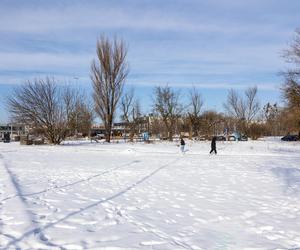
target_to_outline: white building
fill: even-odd
[[[23,135],[25,132],[25,126],[20,124],[0,124],[0,138],[2,139],[4,137],[4,133],[10,133],[10,137],[13,138],[15,136]]]

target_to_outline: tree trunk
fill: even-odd
[[[169,141],[173,141],[173,133],[170,129],[168,132]]]
[[[110,143],[111,137],[112,123],[113,122],[109,121],[108,122],[105,127],[106,132],[105,139],[106,137],[106,142]]]
[[[193,121],[189,120],[189,138],[191,141],[193,134],[193,127],[192,122]]]

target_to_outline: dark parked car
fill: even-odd
[[[217,137],[216,140],[219,141],[226,141],[226,137],[222,136],[215,136]]]
[[[248,139],[247,135],[242,135],[240,139],[242,141],[248,141]]]
[[[299,137],[296,135],[287,135],[283,137],[280,139],[283,141],[295,141],[299,140]]]
[[[5,143],[9,143],[10,141],[10,134],[11,133],[8,132],[4,133],[3,143],[4,142]]]

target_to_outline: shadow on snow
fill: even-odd
[[[77,211],[68,214],[62,218],[54,222],[52,222],[46,225],[41,227],[35,228],[26,232],[21,236],[18,238],[13,240],[6,245],[5,248],[7,248],[21,241],[25,238],[33,234],[41,233],[45,230],[54,226],[68,219],[73,216],[74,216],[94,207],[98,206],[98,205],[109,201],[119,197],[130,191],[141,184],[146,181],[160,171],[167,167],[171,164],[177,161],[179,159],[176,159],[156,169],[152,172],[126,188],[115,194],[109,197],[100,200],[85,207],[81,208]]]

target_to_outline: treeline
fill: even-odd
[[[96,50],[97,56],[91,65],[91,78],[93,90],[92,103],[84,91],[60,84],[54,78],[37,79],[27,82],[14,90],[13,94],[8,99],[7,105],[12,121],[28,125],[34,133],[41,134],[46,137],[49,143],[58,144],[67,137],[79,133],[88,136],[94,119],[97,115],[101,120],[105,128],[106,141],[110,143],[112,127],[118,112],[122,121],[126,122],[131,138],[139,131],[139,125],[144,118],[151,119],[151,127],[148,123],[147,131],[153,134],[161,134],[171,140],[175,134],[185,133],[192,137],[219,134],[236,130],[255,139],[264,135],[282,135],[288,133],[300,133],[300,31],[298,30],[292,44],[284,53],[284,58],[293,67],[282,73],[284,80],[281,91],[285,106],[280,108],[276,103],[272,104],[268,103],[261,107],[257,94],[257,87],[250,87],[242,94],[232,89],[227,94],[227,99],[224,105],[225,112],[218,112],[213,110],[203,111],[204,101],[199,91],[194,88],[189,92],[189,103],[183,103],[181,94],[167,85],[155,87],[152,94],[153,95],[152,114],[143,114],[139,100],[134,96],[134,89],[124,92],[124,85],[129,72],[127,60],[127,48],[124,41],[116,39],[112,40],[102,36],[97,42]]]

